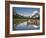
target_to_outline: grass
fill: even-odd
[[[14,24],[17,24],[22,23],[28,20],[26,19],[12,19],[14,20]]]

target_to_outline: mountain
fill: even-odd
[[[16,13],[14,14],[13,15],[14,18],[19,18],[23,19],[24,18],[39,18],[40,16],[38,11],[32,11],[34,12],[30,15],[32,16],[25,17],[27,16],[21,15]]]
[[[34,18],[40,18],[40,14],[38,12],[36,13],[31,17]]]

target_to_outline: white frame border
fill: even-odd
[[[43,16],[42,11],[42,6],[30,5],[22,5],[14,4],[10,4],[10,34],[17,34],[28,33],[37,33],[42,32],[42,14]],[[31,8],[35,8],[33,7],[38,8],[40,8],[40,15],[41,13],[40,18],[40,30],[31,30],[19,31],[12,31],[13,27],[12,29],[13,22],[12,24],[13,20],[12,22],[12,13],[13,15],[12,11],[12,7],[22,7]]]

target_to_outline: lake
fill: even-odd
[[[13,29],[14,30],[18,30],[16,31],[23,30],[39,30],[40,29],[40,25],[37,25],[27,24],[27,22],[22,22],[24,23],[16,24],[18,25],[14,24]]]

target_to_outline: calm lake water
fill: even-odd
[[[15,23],[14,26],[13,30],[39,30],[40,29],[40,25],[35,25],[27,24],[27,22],[24,22],[16,25]]]

